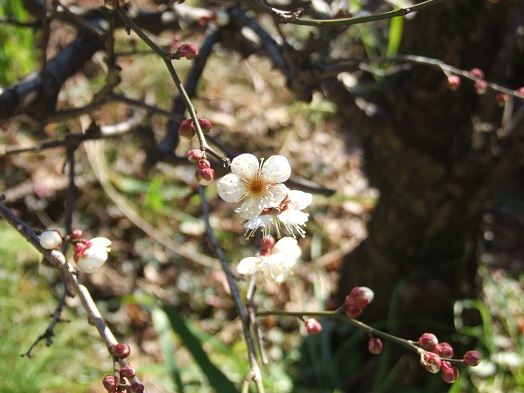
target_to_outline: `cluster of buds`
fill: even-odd
[[[199,169],[195,172],[195,176],[198,183],[202,185],[207,185],[215,179],[215,171],[211,167],[210,162],[205,158],[205,152],[200,149],[193,149],[188,152],[188,160],[192,163],[197,165]]]
[[[110,251],[111,241],[103,237],[97,237],[90,240],[81,239],[83,235],[81,230],[75,228],[69,238],[74,245],[74,259],[79,270],[87,273],[91,273],[97,268],[103,265],[108,258],[108,252]],[[50,229],[42,232],[39,236],[40,245],[47,250],[55,250],[61,247],[63,240],[61,233],[55,229]]]
[[[452,365],[449,360],[453,355],[453,349],[449,343],[445,342],[439,343],[437,337],[431,333],[424,333],[418,340],[416,344],[419,346],[420,362],[423,367],[430,373],[437,373],[441,370],[441,378],[448,383],[452,383],[456,381],[460,374],[458,369]],[[464,356],[461,363],[468,366],[477,366],[480,362],[480,354],[476,351],[468,351]]]
[[[181,45],[180,45],[175,53],[171,54],[170,58],[173,59],[178,59],[185,58],[189,60],[195,59],[198,53],[198,49],[196,45],[192,44],[183,44]]]
[[[109,9],[116,9],[125,6],[125,4],[131,3],[129,2],[132,0],[104,0],[104,6]]]
[[[181,122],[178,131],[179,135],[184,138],[190,139],[196,135],[196,129],[192,119],[186,119]],[[198,118],[198,122],[203,134],[208,134],[213,127],[211,122],[207,119]]]
[[[351,318],[358,318],[362,313],[364,308],[373,300],[374,294],[370,288],[357,286],[352,289],[350,293],[346,298],[344,302],[345,310],[347,316]]]
[[[138,382],[132,382],[132,380],[136,375],[135,369],[130,365],[125,365],[119,369],[119,376],[111,375],[107,375],[104,377],[102,382],[105,389],[111,393],[144,393],[144,386]],[[119,343],[112,346],[110,349],[112,355],[119,359],[124,359],[130,355],[130,346],[124,343]],[[126,383],[126,378],[130,382]]]

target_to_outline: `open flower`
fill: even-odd
[[[251,219],[259,215],[264,209],[278,206],[286,196],[287,188],[281,183],[287,180],[291,174],[291,169],[287,159],[282,156],[270,156],[267,161],[258,161],[256,157],[250,154],[242,154],[233,159],[231,165],[231,169],[232,173],[225,176],[218,182],[218,192],[221,198],[228,202],[236,202],[243,201],[242,205],[235,211],[239,213],[242,218]]]
[[[262,255],[254,257],[250,257],[242,259],[237,266],[237,272],[242,275],[258,275],[266,280],[271,279],[278,283],[282,283],[292,272],[293,268],[296,264],[301,255],[301,250],[296,239],[289,237],[284,237],[277,242],[273,248],[270,255],[266,256]]]
[[[304,237],[306,231],[300,226],[304,226],[310,215],[301,211],[311,204],[312,198],[311,194],[300,191],[292,190],[288,190],[288,194],[278,207],[265,209],[259,216],[252,218],[245,223],[246,233],[246,237],[254,236],[254,234],[259,227],[262,227],[263,235],[269,235],[272,226],[276,228],[277,237],[281,237],[280,223],[284,226],[288,233],[294,237],[296,232],[299,236]]]
[[[106,261],[108,257],[108,253],[110,250],[111,241],[109,239],[102,237],[97,237],[87,241],[82,241],[75,244],[75,248],[74,259],[79,270],[86,273],[92,273],[97,268],[103,265]]]

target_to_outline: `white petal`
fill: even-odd
[[[108,239],[104,237],[97,237],[90,240],[91,244],[92,242],[92,247],[107,247],[111,246],[112,242]]]
[[[268,157],[268,160],[264,162],[262,170],[263,177],[265,181],[277,183],[285,182],[289,177],[291,173],[291,168],[288,161],[286,157],[278,155]]]
[[[247,219],[251,219],[259,216],[265,207],[262,199],[258,197],[247,197],[244,201],[242,205],[237,209],[234,210],[239,213],[242,218]]]
[[[245,187],[241,181],[239,177],[234,174],[228,174],[220,179],[217,186],[219,195],[223,200],[230,203],[239,201],[244,195],[245,191]]]
[[[288,195],[290,199],[290,203],[287,205],[291,208],[297,210],[302,210],[311,204],[312,200],[312,196],[311,194],[296,190],[293,190],[289,191]]]
[[[287,225],[304,225],[308,220],[309,214],[301,212],[302,211],[296,210],[286,210],[278,215],[278,219],[283,223]]]
[[[52,230],[47,230],[43,232],[42,232],[40,236],[39,237],[40,245],[44,248],[48,250],[52,250],[60,246],[62,242],[62,238],[58,231]]]
[[[291,237],[283,237],[276,243],[272,251],[272,255],[278,254],[285,258],[298,259],[301,255],[301,250],[296,239]]]
[[[93,246],[86,250],[84,256],[80,257],[77,263],[77,266],[80,271],[88,273],[92,273],[96,269],[104,264],[108,257],[107,248],[105,247],[99,247]]]
[[[248,257],[243,259],[242,259],[237,266],[237,272],[242,275],[250,275],[255,273],[259,266],[261,262],[262,258],[258,257]]]
[[[287,194],[288,190],[283,184],[279,184],[274,186],[270,186],[266,192],[265,201],[265,207],[277,207],[283,201]]]
[[[254,178],[259,169],[260,164],[258,159],[254,155],[247,153],[238,156],[233,159],[231,163],[231,169],[232,173],[245,180],[252,179]]]
[[[256,229],[260,227],[269,227],[275,218],[272,215],[266,214],[251,219],[244,224],[244,228],[249,229]]]

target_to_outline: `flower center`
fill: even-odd
[[[265,192],[265,189],[264,182],[263,182],[259,180],[255,180],[250,183],[249,188],[250,192],[254,194],[260,194]]]

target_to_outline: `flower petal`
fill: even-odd
[[[111,246],[112,242],[108,239],[104,237],[94,237],[96,238],[90,239],[91,244],[92,242],[92,247],[107,247]]]
[[[259,257],[248,257],[243,259],[242,259],[237,266],[237,272],[242,275],[250,275],[256,273],[257,270],[263,258]]]
[[[309,214],[301,212],[302,211],[296,210],[286,210],[278,215],[278,219],[283,223],[286,225],[304,225],[308,220]]]
[[[301,250],[296,239],[291,237],[283,237],[276,243],[272,251],[272,256],[276,254],[283,256],[285,258],[298,259],[301,255]]]
[[[277,207],[283,201],[287,194],[288,190],[286,186],[282,184],[277,185],[269,187],[264,197],[264,207],[266,208],[273,207]]]
[[[253,218],[249,220],[244,224],[244,228],[249,229],[256,229],[260,227],[269,227],[275,218],[271,215],[267,214],[259,216]]]
[[[236,175],[243,180],[253,179],[258,172],[260,165],[259,161],[254,155],[247,153],[238,156],[233,159],[231,163],[231,169],[232,173]]]
[[[260,215],[264,208],[263,200],[259,197],[250,197],[248,196],[243,203],[239,208],[235,209],[235,212],[239,213],[240,217],[246,219],[251,219],[256,217]]]
[[[302,210],[311,204],[312,200],[312,194],[311,194],[296,190],[290,190],[288,194],[288,196],[290,199],[288,206],[293,209],[298,210]]]
[[[227,174],[219,180],[217,188],[220,197],[225,201],[230,203],[239,201],[245,194],[245,186],[241,181],[239,177],[234,174]]]
[[[289,163],[286,157],[278,155],[275,155],[268,158],[264,163],[262,169],[262,174],[265,181],[269,182],[278,183],[285,182],[289,177],[291,173],[291,168]]]

